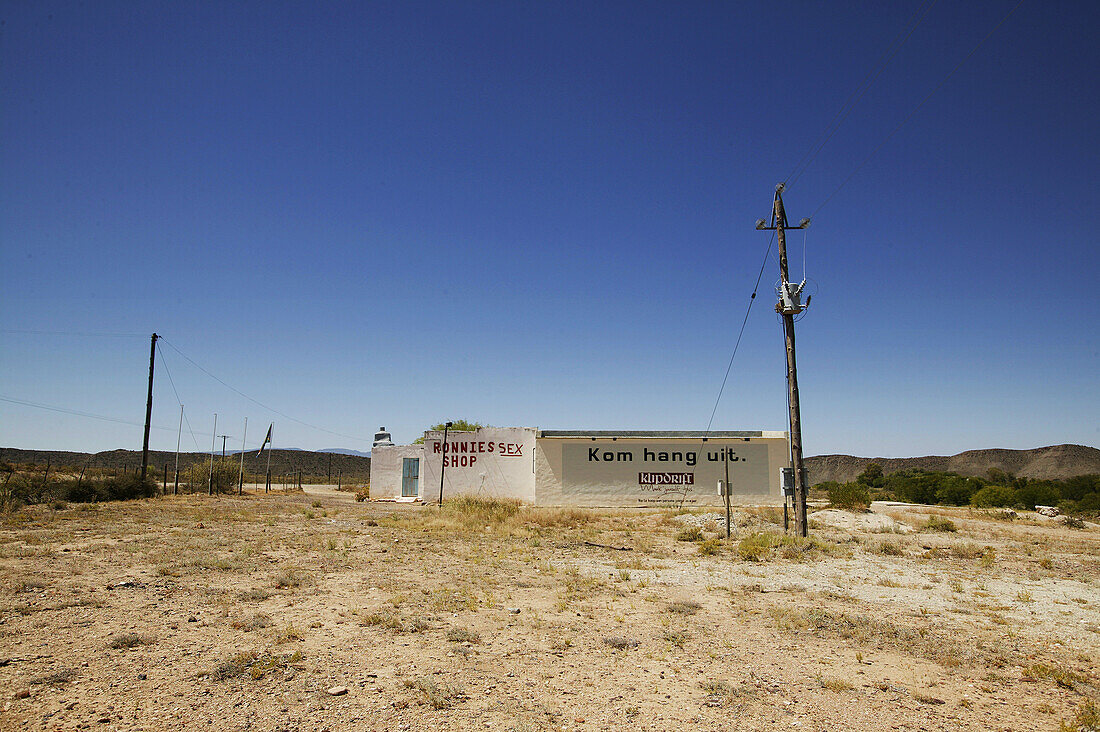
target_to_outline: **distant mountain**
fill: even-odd
[[[886,474],[908,469],[953,472],[974,477],[986,477],[992,467],[1017,476],[1040,479],[1060,479],[1089,474],[1100,474],[1100,449],[1080,445],[1057,445],[1027,450],[995,449],[970,450],[951,456],[932,456],[905,458],[868,458],[845,455],[825,455],[809,457],[805,460],[811,485],[826,481],[848,482],[855,479],[871,461],[879,463]]]
[[[370,457],[371,453],[369,452],[363,452],[346,448],[326,448],[315,451],[322,453],[331,453],[355,456],[364,457]]]
[[[296,474],[300,470],[304,478],[337,480],[365,482],[369,480],[370,457],[329,452],[324,453],[291,448],[265,450],[263,455],[258,456],[255,449],[246,452],[244,458],[244,470],[251,475],[265,475],[270,452],[270,465],[273,476]],[[79,473],[82,467],[116,470],[134,470],[140,467],[141,451],[117,450],[91,453],[0,448],[0,461],[16,464],[52,465],[52,470]],[[157,476],[162,475],[166,464],[173,472],[175,463],[175,452],[150,451],[149,459],[150,470]],[[191,466],[209,461],[210,453],[179,453],[181,474]],[[239,452],[231,456],[239,460]]]

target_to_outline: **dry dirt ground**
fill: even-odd
[[[877,507],[901,524],[839,528],[818,524],[810,542],[784,540],[775,509],[739,509],[733,539],[705,542],[719,527],[706,515],[665,512],[610,512],[450,505],[443,508],[362,502],[332,493],[228,497],[186,496],[78,507],[31,507],[5,516],[0,531],[0,730],[290,730],[549,729],[1056,730],[1088,723],[1100,678],[1100,529],[1075,529],[1025,516],[1009,521],[964,509]],[[931,515],[954,521],[957,532],[919,529]]]

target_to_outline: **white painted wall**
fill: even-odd
[[[370,499],[395,499],[401,497],[403,459],[407,457],[412,458],[421,458],[421,468],[420,489],[423,490],[423,445],[393,445],[373,447],[371,452],[370,489]]]
[[[535,502],[534,460],[535,456],[535,430],[530,428],[510,428],[484,427],[474,432],[449,432],[447,439],[448,446],[445,453],[442,445],[443,431],[429,431],[425,433],[424,452],[420,470],[422,499],[428,502],[439,499],[440,474],[444,458],[448,460],[444,478],[444,500],[451,496],[464,495],[483,495],[495,497],[514,498],[531,503]]]
[[[773,432],[764,437],[736,438],[678,438],[648,437],[642,438],[538,437],[536,453],[536,491],[538,505],[569,505],[611,507],[682,506],[724,506],[724,501],[716,492],[717,481],[724,478],[727,460],[736,503],[778,503],[781,499],[779,484],[779,469],[790,464],[786,433]]]

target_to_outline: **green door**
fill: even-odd
[[[401,497],[418,497],[419,458],[403,458],[402,481],[402,486]]]

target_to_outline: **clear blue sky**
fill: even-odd
[[[236,395],[161,345],[197,439],[184,432],[184,449],[209,449],[211,413],[237,441],[246,415],[251,446],[274,419],[277,446],[367,448],[374,429],[385,424],[403,442],[443,418],[549,428],[701,429],[706,427],[768,240],[753,224],[769,214],[775,184],[789,174],[923,2],[573,3],[219,3],[5,2],[0,14],[0,396],[142,423],[149,333],[156,331],[197,363],[255,400],[338,436],[290,421]],[[1097,4],[1027,0],[817,215],[807,234],[790,234],[792,268],[817,294],[798,331],[805,450],[891,456],[1099,441],[1098,263]],[[1016,0],[936,4],[784,199],[792,222],[812,213],[1008,12]],[[770,260],[714,428],[786,429],[784,358],[772,293],[779,266]],[[0,401],[0,445],[44,449],[141,448],[141,428]],[[162,368],[155,389],[153,448],[174,449],[178,402]],[[21,331],[144,334],[138,336],[52,335]]]

